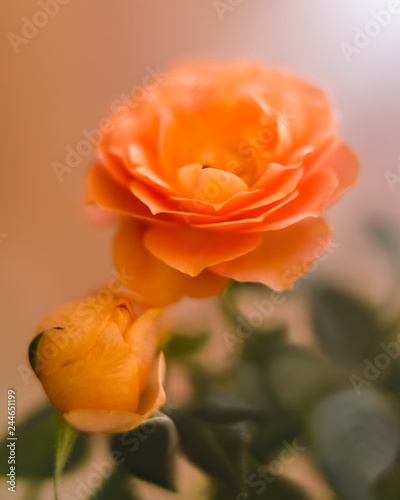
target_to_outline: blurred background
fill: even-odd
[[[18,416],[44,401],[43,391],[30,370],[27,360],[27,347],[40,320],[56,306],[85,294],[110,280],[113,270],[111,241],[115,228],[95,226],[86,216],[84,209],[86,171],[94,157],[94,146],[83,148],[78,145],[110,114],[111,103],[142,83],[144,76],[168,69],[169,63],[194,58],[230,59],[246,58],[286,69],[325,88],[338,109],[341,135],[359,155],[361,166],[359,184],[328,212],[327,216],[333,228],[335,250],[319,265],[318,272],[374,304],[379,304],[389,293],[390,275],[377,247],[367,243],[365,226],[369,220],[379,218],[391,220],[396,229],[400,229],[400,3],[387,0],[228,0],[219,2],[212,0],[120,0],[52,1],[20,0],[16,2],[2,2],[0,8],[1,102],[0,266],[2,350],[0,424],[6,425],[5,396],[10,387],[17,389]],[[56,173],[58,163],[66,165],[66,155],[75,151],[74,166],[61,176]],[[7,493],[2,484],[1,497]]]

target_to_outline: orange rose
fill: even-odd
[[[233,63],[227,65],[205,64],[174,68],[157,87],[148,89],[146,96],[127,113],[114,116],[112,129],[103,135],[98,143],[99,162],[91,168],[88,177],[88,198],[100,207],[128,215],[116,239],[115,256],[117,266],[136,276],[135,290],[151,303],[165,304],[185,294],[198,297],[218,293],[229,279],[260,282],[275,289],[289,288],[300,275],[292,269],[299,268],[303,274],[330,244],[330,230],[320,214],[356,182],[358,163],[352,151],[337,138],[335,118],[327,98],[320,90],[289,75],[246,63]]]
[[[155,410],[165,403],[165,395],[162,385],[162,380],[164,369],[164,358],[158,351],[162,338],[161,331],[157,326],[160,313],[160,309],[150,309],[138,316],[132,310],[133,303],[123,296],[115,296],[106,304],[101,304],[97,299],[89,299],[66,304],[51,314],[40,326],[39,331],[44,333],[35,339],[36,347],[36,358],[32,364],[50,401],[61,411],[68,422],[84,432],[122,432],[137,426]]]

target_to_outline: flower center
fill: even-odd
[[[259,174],[257,163],[253,157],[254,156],[245,155],[227,148],[223,148],[219,147],[214,149],[209,148],[205,148],[197,153],[195,156],[195,163],[201,164],[203,170],[211,168],[232,174],[238,177],[249,186],[255,182]]]
[[[120,331],[122,336],[124,337],[126,332],[131,325],[133,321],[133,317],[131,312],[126,304],[121,304],[115,308],[111,317],[111,321],[115,323]]]

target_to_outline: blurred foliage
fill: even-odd
[[[118,471],[111,474],[104,482],[98,490],[94,495],[89,498],[92,500],[139,500],[139,497],[134,493],[132,483],[131,485],[130,477],[126,474],[121,473]]]
[[[172,333],[172,336],[163,350],[164,353],[167,359],[178,360],[184,358],[186,361],[186,357],[196,353],[200,349],[204,346],[209,338],[209,334],[204,332],[190,337],[186,335],[178,333]]]
[[[111,452],[118,452],[118,461],[120,469],[128,472],[136,477],[157,485],[161,487],[172,491],[176,491],[175,482],[175,462],[176,446],[177,442],[176,433],[173,423],[165,416],[150,419],[131,431],[114,435],[111,440]]]
[[[345,498],[360,500],[373,499],[372,484],[382,473],[394,464],[400,451],[400,427],[399,414],[392,401],[385,395],[377,390],[371,388],[358,395],[350,388],[322,399],[315,408],[309,422],[309,432],[314,451],[317,458],[326,471],[335,490]]]
[[[264,409],[236,400],[229,400],[213,397],[196,404],[188,407],[188,411],[195,417],[207,422],[214,423],[222,423],[231,424],[241,422],[247,420],[251,420],[260,422],[264,422],[267,418],[267,413]]]
[[[249,337],[243,347],[242,359],[253,364],[261,366],[265,366],[268,360],[272,359],[276,353],[280,351],[287,341],[287,328],[285,324],[265,332],[257,332]]]
[[[177,430],[181,447],[188,459],[194,464],[211,476],[240,490],[243,485],[244,457],[246,438],[246,434],[244,426],[240,424],[233,425],[206,423],[187,412],[177,410],[170,413]]]
[[[263,381],[273,392],[275,401],[286,410],[300,416],[307,414],[318,399],[325,394],[336,389],[343,381],[343,377],[337,368],[332,365],[316,353],[304,347],[295,345],[287,345],[279,351],[264,369]]]
[[[54,473],[55,453],[58,436],[58,412],[50,405],[46,404],[45,406],[34,412],[25,419],[17,424],[17,446],[16,450],[17,458],[17,477],[23,479],[33,479],[38,480],[43,479],[52,478]],[[67,472],[72,470],[82,464],[88,456],[89,442],[89,437],[81,433],[78,433],[77,440],[65,468]],[[7,444],[8,442],[5,437],[0,444],[0,471],[1,475],[6,475],[9,471],[7,462],[8,452]]]
[[[246,487],[244,490],[236,490],[233,494],[231,489],[223,485],[219,484],[213,485],[211,492],[210,500],[309,500],[309,498],[303,490],[293,482],[281,477],[275,477],[270,475],[261,469],[257,468],[249,469]]]
[[[380,333],[382,329],[375,311],[357,299],[343,292],[329,288],[318,286],[313,289],[312,302],[312,319],[316,338],[322,350],[337,364],[346,368],[354,368],[361,365],[363,360],[371,356],[376,349],[380,339]]]
[[[251,452],[256,461],[262,463],[266,463],[272,460],[277,453],[281,450],[283,441],[290,442],[295,440],[298,436],[302,434],[303,428],[303,423],[293,415],[283,415],[279,418],[276,418],[267,425],[263,426],[256,430],[252,438],[251,448]]]
[[[373,491],[377,500],[398,500],[400,497],[400,465],[398,464],[384,472],[373,485]]]

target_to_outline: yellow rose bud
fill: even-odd
[[[165,365],[163,355],[159,353],[163,335],[158,325],[161,309],[149,309],[139,315],[134,312],[135,304],[125,296],[110,296],[107,301],[92,298],[67,304],[58,309],[43,321],[38,331],[43,333],[36,346],[35,370],[49,399],[71,425],[85,432],[109,433],[126,431],[137,426],[165,402],[165,394],[162,384]]]

